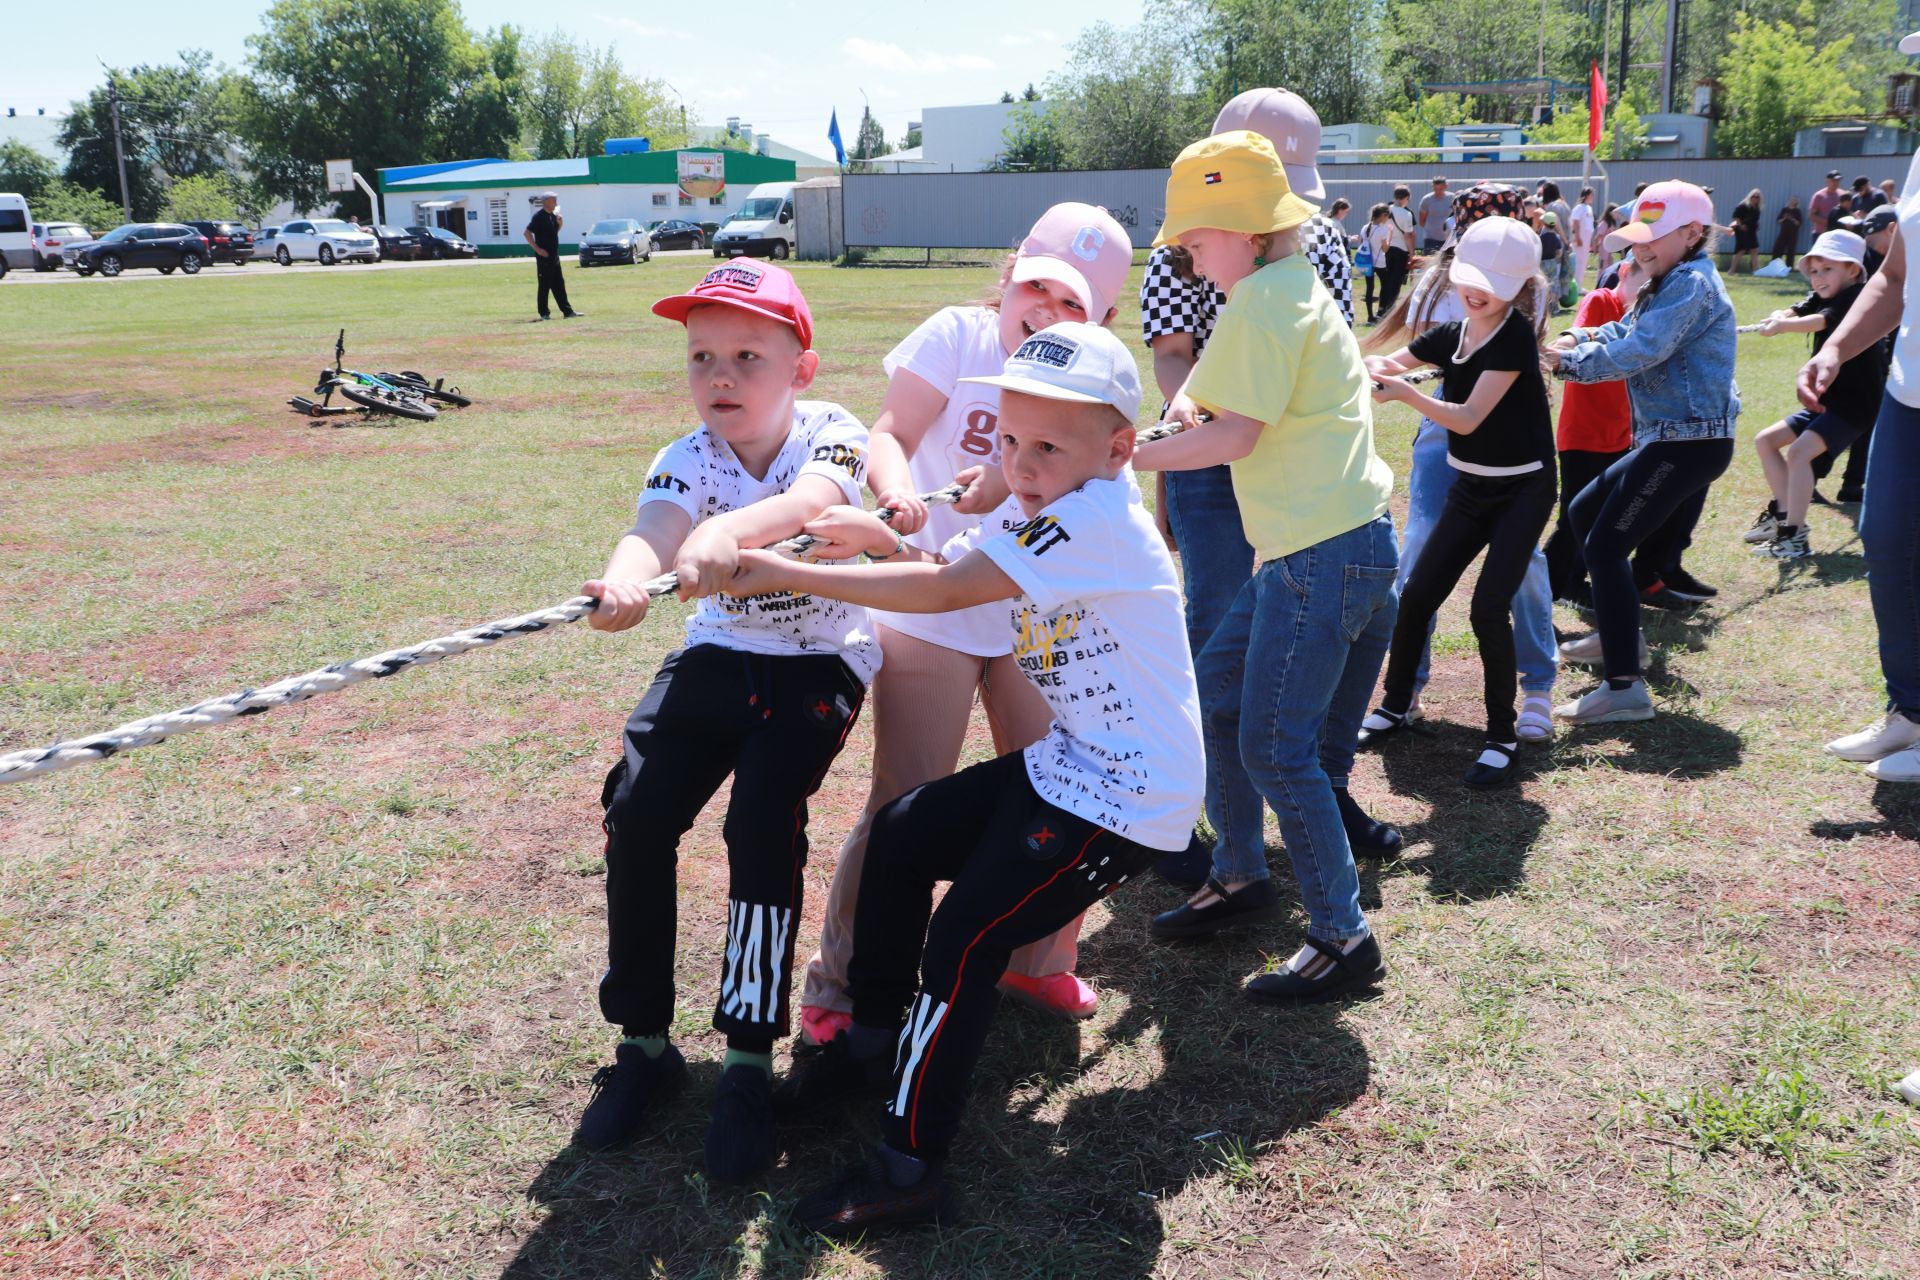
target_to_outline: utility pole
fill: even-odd
[[[117,83],[110,69],[108,77],[109,99],[114,135],[114,142],[123,214],[126,221],[132,222],[131,209],[121,128]]]
[[[1613,92],[1623,104],[1626,98],[1629,80],[1629,64],[1631,0],[1622,0],[1621,10],[1620,51],[1618,69],[1618,80]],[[1613,153],[1616,157],[1622,154],[1623,145],[1622,126],[1618,110],[1615,110]]]

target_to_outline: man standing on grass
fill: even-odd
[[[1432,181],[1432,190],[1419,204],[1417,215],[1422,251],[1433,254],[1441,249],[1446,239],[1446,223],[1452,212],[1452,198],[1448,193],[1447,179],[1443,176],[1435,176]]]
[[[557,211],[557,194],[549,190],[539,196],[540,208],[532,217],[523,234],[536,255],[538,321],[550,320],[549,293],[557,302],[564,318],[574,318],[581,314],[570,307],[559,259],[559,233],[565,219]]]
[[[1848,196],[1840,187],[1841,174],[1840,170],[1829,170],[1826,175],[1826,185],[1815,191],[1808,201],[1808,217],[1811,234],[1815,238],[1834,227],[1831,219],[1848,210]]]

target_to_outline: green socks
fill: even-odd
[[[649,1059],[658,1059],[668,1044],[667,1035],[658,1036],[622,1036],[621,1044],[638,1045]]]
[[[723,1057],[722,1068],[723,1073],[737,1065],[751,1065],[762,1071],[771,1079],[772,1075],[772,1052],[749,1052],[728,1047]]]

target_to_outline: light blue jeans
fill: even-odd
[[[1218,835],[1212,871],[1223,882],[1268,878],[1262,800],[1274,809],[1309,920],[1308,933],[1327,941],[1343,941],[1367,933],[1355,863],[1332,789],[1348,779],[1358,734],[1390,643],[1397,607],[1398,558],[1391,519],[1386,515],[1297,552],[1258,565],[1195,660],[1208,762],[1207,814]]]
[[[1551,692],[1557,672],[1557,645],[1552,623],[1552,595],[1546,557],[1536,548],[1513,606],[1516,662],[1523,694],[1545,694]],[[1402,543],[1399,586],[1403,584],[1443,508],[1457,472],[1447,461],[1446,429],[1423,417],[1413,445],[1409,484],[1409,506]],[[1430,673],[1430,627],[1428,648],[1423,651],[1415,681],[1415,697],[1426,686]]]

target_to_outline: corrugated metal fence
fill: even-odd
[[[1054,202],[1079,201],[1105,206],[1127,227],[1137,247],[1149,243],[1162,218],[1166,170],[1011,174],[908,174],[846,175],[839,190],[846,246],[993,249],[1015,246],[1039,215]],[[1903,185],[1910,160],[1902,156],[1750,160],[1623,161],[1607,165],[1607,180],[1594,175],[1597,207],[1631,197],[1635,184],[1679,177],[1714,189],[1715,206],[1723,219],[1756,186],[1763,192],[1762,249],[1772,246],[1775,215],[1790,194],[1798,196],[1803,208],[1830,168],[1842,169],[1844,186],[1861,173],[1876,183],[1888,177]],[[1358,211],[1347,219],[1348,229],[1358,231],[1371,204],[1389,200],[1395,183],[1408,185],[1417,204],[1436,173],[1446,173],[1455,192],[1477,181],[1502,180],[1530,187],[1542,177],[1557,180],[1570,204],[1578,193],[1579,160],[1506,163],[1466,162],[1438,164],[1326,164],[1321,169],[1330,199],[1344,196]]]

